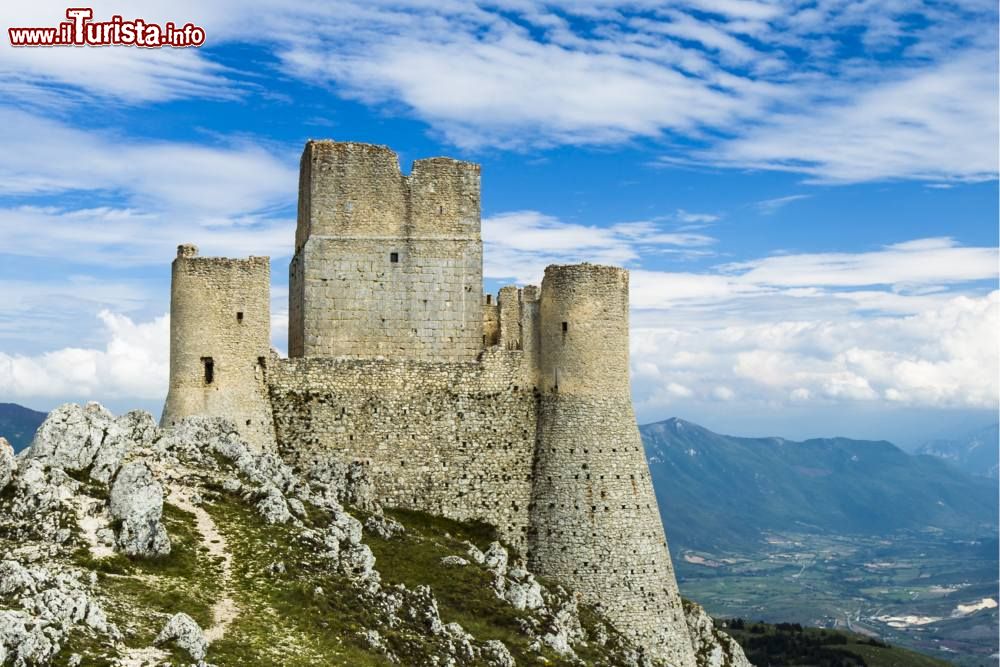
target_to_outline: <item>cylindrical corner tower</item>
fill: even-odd
[[[675,667],[694,667],[695,662],[669,552],[632,406],[629,377],[628,272],[620,268],[583,264],[547,267],[541,287],[539,322],[539,388],[541,392],[529,538],[529,561],[533,570],[571,584],[590,603],[600,606],[609,619],[657,658]]]
[[[170,376],[168,393],[160,424],[166,428],[184,417],[196,415],[222,417],[231,421],[249,444],[261,451],[274,449],[274,427],[264,376],[270,351],[270,290],[269,259],[265,257],[238,259],[199,257],[195,245],[180,245],[172,267],[170,337]]]

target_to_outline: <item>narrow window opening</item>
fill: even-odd
[[[266,358],[262,356],[261,356],[257,358],[257,360],[258,366],[262,368],[266,368]]]
[[[399,253],[397,252],[394,252],[390,253],[390,262],[393,263],[398,263],[399,259]]]
[[[562,332],[566,333],[568,330],[568,322],[564,321],[561,326],[562,326]]]
[[[487,294],[486,297],[486,301],[487,305],[490,305],[492,302],[492,296],[491,294]]]
[[[214,360],[210,357],[202,357],[201,360],[203,364],[204,379],[204,383],[208,385],[212,384],[214,380]]]
[[[241,310],[239,313],[238,311],[236,315],[237,321],[238,323],[242,323],[244,319],[244,314]]]

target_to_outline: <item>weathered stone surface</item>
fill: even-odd
[[[199,662],[205,659],[207,653],[208,643],[200,626],[188,615],[184,613],[177,613],[168,621],[153,643],[159,645],[172,641],[176,646],[190,655],[192,659]]]
[[[469,561],[459,556],[453,555],[443,557],[440,561],[441,565],[448,567],[463,567],[469,565]]]
[[[272,451],[274,447],[273,425],[264,380],[270,349],[270,265],[267,257],[252,257],[240,260],[214,257],[198,257],[196,248],[182,246],[172,266],[170,333],[171,363],[170,383],[161,422],[166,428],[187,417],[198,415],[222,416],[230,420],[246,442],[257,452]]]
[[[541,587],[534,577],[522,567],[518,566],[507,570],[507,577],[497,577],[499,594],[513,606],[518,609],[539,609],[545,606]]]
[[[691,639],[693,650],[696,656],[698,667],[753,667],[740,646],[732,637],[716,628],[713,620],[699,604],[685,600],[684,605],[686,621]]]
[[[22,458],[18,463],[18,468],[9,485],[13,487],[13,492],[6,516],[0,514],[0,523],[10,539],[21,539],[33,537],[57,544],[65,544],[72,535],[72,530],[66,519],[67,502],[81,484],[71,478],[60,468],[48,468],[40,459]]]
[[[364,526],[364,530],[377,536],[383,539],[392,539],[404,533],[405,529],[400,523],[390,517],[379,514],[373,514],[366,519]]]
[[[117,628],[110,624],[101,606],[90,594],[73,571],[52,572],[44,566],[24,564],[14,560],[0,561],[0,594],[16,601],[21,608],[0,610],[0,665],[7,664],[4,660],[9,657],[15,667],[49,664],[61,648],[70,632],[78,628],[92,631],[113,639],[121,638]]]
[[[120,467],[128,451],[135,448],[148,446],[159,437],[159,430],[153,417],[147,411],[135,410],[118,417],[106,431],[105,439],[94,456],[90,477],[105,484],[109,483]]]
[[[504,644],[497,640],[489,640],[484,643],[482,651],[482,657],[485,663],[489,667],[515,667],[516,663],[510,652]]]
[[[272,524],[281,524],[286,523],[292,519],[292,515],[284,496],[274,485],[268,485],[264,490],[264,496],[256,505],[257,510],[267,523]]]
[[[170,553],[171,545],[165,528],[161,522],[163,503],[163,488],[155,479],[148,465],[140,460],[125,465],[115,479],[110,496],[110,514],[121,523],[117,540],[119,548],[128,555],[146,557],[164,556]]]
[[[0,437],[0,492],[4,489],[10,481],[12,476],[16,469],[17,464],[13,448],[5,438]]]
[[[100,404],[92,402],[83,407],[71,403],[62,405],[51,412],[39,428],[27,453],[28,457],[43,461],[48,465],[63,468],[67,470],[82,470],[90,467],[109,430],[113,428],[115,423],[113,415]]]

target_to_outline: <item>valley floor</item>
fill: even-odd
[[[931,532],[906,532],[883,537],[830,535],[803,533],[768,534],[763,545],[753,553],[674,548],[674,556],[680,587],[685,596],[699,600],[713,616],[784,622],[848,630],[912,649],[968,667],[998,665],[998,561],[995,535],[986,541],[959,540]]]

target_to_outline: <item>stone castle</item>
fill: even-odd
[[[391,149],[369,144],[309,141],[301,159],[295,253],[289,269],[289,358],[282,358],[270,349],[269,258],[236,259],[200,257],[194,245],[181,245],[172,267],[170,385],[163,416],[164,426],[191,415],[221,416],[233,421],[251,444],[307,466],[330,459],[366,466],[380,500],[388,506],[418,509],[460,520],[482,519],[498,527],[504,539],[523,554],[532,570],[572,586],[654,656],[676,667],[695,665],[672,565],[632,407],[629,382],[628,273],[624,269],[587,264],[548,266],[541,286],[503,287],[497,295],[483,295],[479,165],[445,158],[418,160],[404,176]]]

